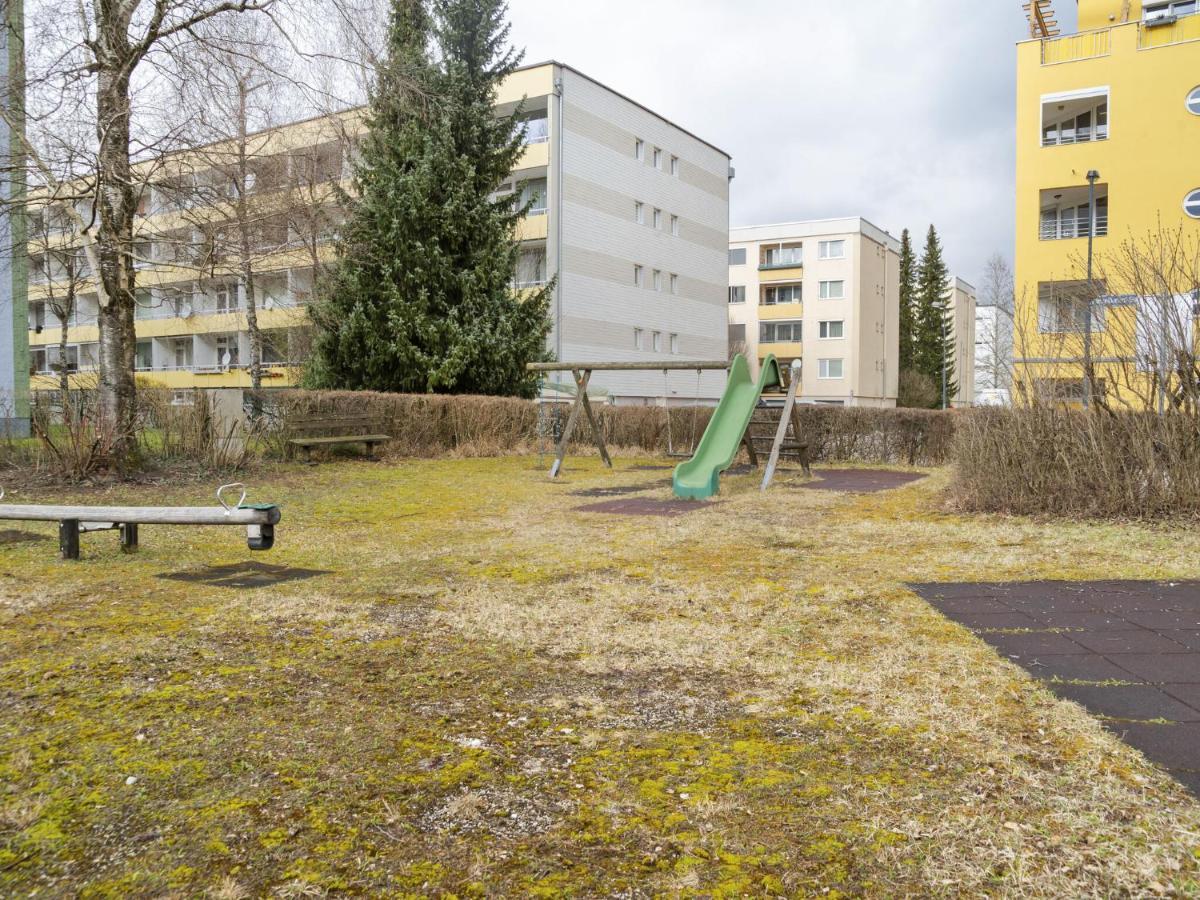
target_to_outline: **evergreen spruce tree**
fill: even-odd
[[[519,65],[520,55],[507,46],[506,5],[500,0],[434,0],[432,13],[424,0],[394,0],[387,55],[370,98],[367,135],[355,173],[357,192],[340,244],[339,260],[321,286],[312,316],[318,332],[307,380],[313,386],[407,392],[473,393],[533,396],[538,381],[523,370],[527,362],[545,359],[552,285],[519,297],[512,288],[520,253],[515,229],[529,207],[514,196],[493,197],[524,151],[518,111],[511,117],[497,118],[493,107],[497,85]],[[430,55],[431,41],[438,49],[436,61]]]
[[[935,228],[931,224],[917,277],[917,304],[915,316],[914,368],[937,385],[939,398],[936,405],[941,406],[943,365],[947,382],[946,398],[952,398],[957,390],[954,374],[954,337],[952,315],[949,302],[949,271],[944,259],[942,248]]]
[[[915,329],[915,308],[917,288],[917,265],[909,230],[905,228],[902,233],[900,257],[899,334],[899,372],[911,371],[914,361]]]

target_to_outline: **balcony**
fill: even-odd
[[[1109,56],[1112,51],[1112,39],[1111,28],[1089,32],[1042,40],[1041,45],[1041,65],[1053,65]]]
[[[1107,236],[1109,226],[1108,185],[1097,185],[1094,218],[1090,210],[1088,187],[1078,187],[1044,190],[1040,196],[1039,239],[1043,241],[1063,240],[1087,237],[1091,235],[1098,237]]]
[[[1109,136],[1108,112],[1109,94],[1105,91],[1086,95],[1059,95],[1046,100],[1042,103],[1042,147],[1069,145],[1107,140]]]
[[[801,246],[785,246],[764,247],[760,255],[759,271],[765,271],[799,268],[803,266],[803,252]]]

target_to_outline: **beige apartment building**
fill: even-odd
[[[802,360],[801,402],[845,406],[895,407],[898,393],[899,305],[899,240],[861,217],[731,229],[729,249],[729,323],[731,348],[745,353],[755,369],[768,354],[773,354],[785,365]]]
[[[559,360],[645,362],[723,359],[727,353],[726,305],[730,167],[728,154],[638,103],[563,64],[550,62],[521,68],[504,83],[497,99],[497,113],[510,114],[524,102],[526,152],[502,191],[519,192],[534,204],[518,233],[524,247],[513,288],[534,288],[556,278],[549,346]],[[175,389],[181,403],[197,388],[246,388],[250,386],[247,288],[228,254],[230,190],[210,161],[221,156],[218,146],[177,153],[163,164],[143,167],[135,257],[139,280],[136,361],[139,383]],[[268,211],[254,229],[255,306],[264,341],[267,387],[290,387],[304,358],[307,310],[320,269],[333,259],[332,237],[342,217],[334,185],[349,189],[353,148],[363,129],[362,109],[294,124],[253,137],[253,197]],[[54,390],[63,367],[82,385],[96,368],[98,332],[96,291],[62,210],[48,207],[32,231],[43,239],[31,243],[28,323],[32,390]],[[724,389],[724,372],[705,373],[697,390],[695,374],[651,372],[597,374],[591,385],[617,403],[648,403],[667,395],[717,399]],[[63,356],[55,304],[73,273],[78,295]]]
[[[967,408],[975,405],[976,377],[976,361],[977,293],[974,286],[960,278],[951,275],[948,284],[955,344],[954,355],[954,380],[957,387],[950,399],[950,405],[954,408]]]

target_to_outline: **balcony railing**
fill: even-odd
[[[799,253],[794,254],[782,255],[771,254],[760,261],[759,270],[764,271],[779,269],[797,268],[803,266],[803,255]]]
[[[1041,240],[1055,240],[1079,238],[1088,236],[1090,231],[1089,224],[1086,220],[1081,221],[1064,220],[1052,222],[1042,222],[1039,234]],[[1095,236],[1102,237],[1108,235],[1108,215],[1097,215],[1095,220],[1096,224]]]
[[[1101,125],[1093,128],[1088,128],[1068,130],[1064,130],[1053,136],[1043,136],[1042,147],[1067,145],[1108,140],[1108,125]]]
[[[1111,29],[1088,32],[1043,40],[1041,44],[1042,65],[1051,65],[1101,57],[1110,55],[1112,46]]]

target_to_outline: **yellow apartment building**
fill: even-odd
[[[1097,393],[1134,406],[1151,402],[1162,334],[1168,327],[1191,344],[1198,299],[1193,273],[1176,277],[1154,297],[1126,278],[1130,266],[1119,261],[1132,242],[1144,244],[1161,230],[1193,243],[1200,235],[1200,8],[1198,0],[1078,0],[1078,32],[1058,34],[1052,5],[1044,0],[1030,14],[1033,39],[1018,45],[1017,99],[1015,393],[1073,403],[1083,400],[1084,347],[1090,303]],[[1086,281],[1089,236],[1094,249],[1093,283]],[[1089,201],[1089,173],[1095,173],[1095,205]]]
[[[727,353],[726,294],[730,167],[728,154],[623,95],[558,62],[520,68],[500,87],[496,113],[509,116],[523,103],[526,151],[501,192],[520,192],[533,206],[518,230],[523,249],[513,288],[532,288],[556,279],[549,346],[559,359],[606,361],[711,360]],[[241,238],[233,229],[233,183],[221,174],[220,160],[233,158],[233,146],[211,145],[140,167],[141,191],[134,258],[138,272],[136,365],[139,383],[174,389],[185,403],[196,388],[249,388],[248,296],[232,249]],[[252,136],[254,305],[264,340],[265,388],[292,385],[307,352],[304,326],[318,273],[333,257],[332,239],[342,218],[336,187],[351,188],[352,153],[363,128],[362,109],[299,122]],[[70,218],[61,207],[48,206],[30,217],[29,334],[32,390],[55,390],[64,367],[76,386],[94,382],[98,348],[97,298]],[[639,403],[663,395],[662,375],[616,372],[593,380],[614,402]],[[60,350],[62,298],[70,285],[79,296],[69,317],[66,355]],[[700,392],[705,399],[721,396],[723,373],[705,373]],[[87,204],[78,204],[85,221],[92,216]],[[683,391],[686,373],[670,389]]]

